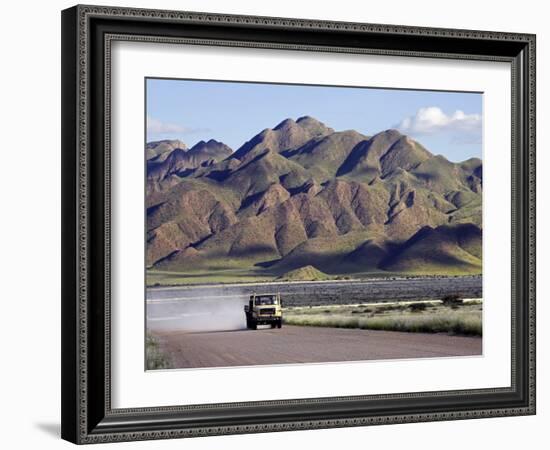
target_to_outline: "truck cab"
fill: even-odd
[[[246,318],[247,329],[257,329],[257,325],[271,325],[271,328],[282,328],[282,302],[280,294],[276,293],[277,294],[254,294],[250,295],[248,304],[244,306],[244,310]]]

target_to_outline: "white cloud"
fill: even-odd
[[[443,132],[450,132],[459,135],[469,135],[467,136],[478,135],[480,139],[481,131],[482,118],[480,114],[467,114],[460,110],[457,110],[449,116],[438,107],[430,106],[418,110],[415,115],[404,118],[397,127],[401,132],[417,135],[428,135]]]
[[[187,127],[176,123],[165,122],[147,115],[147,130],[148,134],[189,134],[201,132],[206,132],[211,131],[208,129]]]
[[[162,122],[162,121],[149,116],[147,118],[147,129],[148,133],[155,134],[181,133],[185,132],[185,127],[174,123]]]

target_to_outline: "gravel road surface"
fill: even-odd
[[[268,329],[213,332],[158,331],[153,334],[158,340],[161,350],[170,356],[174,368],[192,368],[303,363],[372,360],[482,355],[482,339],[477,337],[452,336],[444,334],[407,333],[369,330],[284,326],[282,329]]]

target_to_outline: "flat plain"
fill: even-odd
[[[256,283],[226,285],[188,286],[147,289],[147,329],[154,346],[153,356],[157,361],[148,366],[154,369],[216,367],[317,362],[358,361],[366,360],[480,355],[482,351],[481,326],[482,305],[478,300],[460,305],[441,305],[440,300],[450,293],[462,298],[477,299],[481,297],[482,277],[470,276],[464,277],[360,280],[342,281]],[[281,330],[272,329],[246,330],[244,310],[249,294],[280,292],[284,307],[284,324]],[[458,327],[451,323],[453,318],[458,319]],[[477,326],[465,327],[470,322]],[[372,324],[380,329],[370,329]]]
[[[280,293],[285,306],[308,306],[342,304],[358,304],[382,301],[401,301],[412,300],[441,299],[444,295],[454,294],[464,298],[480,298],[482,294],[482,276],[464,276],[456,277],[405,278],[337,281],[249,283],[220,285],[194,286],[185,286],[165,288],[147,288],[147,300],[149,304],[154,304],[160,300],[165,301],[171,300],[176,301],[211,299],[247,298],[251,293]]]

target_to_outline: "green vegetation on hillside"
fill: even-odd
[[[272,280],[290,275],[295,278],[320,277],[362,277],[366,274],[461,275],[482,273],[482,161],[474,158],[458,164],[431,153],[419,143],[395,130],[387,130],[370,137],[352,130],[336,131],[307,115],[297,120],[287,119],[272,129],[263,130],[235,151],[218,141],[200,142],[189,149],[180,141],[161,141],[147,145],[147,250],[148,284],[165,283],[169,277],[175,283],[218,282]],[[321,274],[302,274],[299,269],[313,265]]]
[[[325,280],[329,278],[326,274],[320,271],[311,265],[307,265],[290,271],[282,275],[277,278],[278,280],[291,281],[316,281]]]

